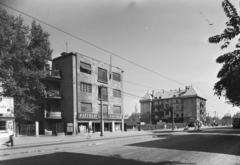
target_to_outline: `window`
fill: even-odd
[[[113,73],[113,80],[121,82],[119,81],[121,81],[120,76],[121,75],[117,73]]]
[[[155,115],[155,119],[158,119],[158,115]]]
[[[155,106],[159,104],[158,103],[156,100],[154,103]]]
[[[86,92],[87,92],[91,93],[92,91],[92,85],[90,84],[85,83],[81,82],[81,91]]]
[[[103,101],[107,101],[108,99],[108,92],[106,87],[99,87],[98,86],[98,91],[99,95],[98,96],[100,100],[101,98],[101,88],[102,88],[102,97]]]
[[[80,71],[88,74],[91,74],[91,65],[86,63],[80,62]]]
[[[81,112],[92,112],[92,104],[90,103],[81,103]]]
[[[121,106],[113,106],[113,113],[116,114],[121,114]]]
[[[116,97],[121,98],[121,92],[122,91],[118,90],[113,89],[113,97]]]
[[[108,117],[108,106],[104,104],[103,105],[103,117]],[[99,103],[99,111],[101,115],[101,105]]]
[[[106,83],[108,82],[107,77],[107,70],[106,70],[99,68],[98,69],[98,81]]]
[[[158,110],[159,109],[155,108],[155,112],[158,112]]]
[[[176,117],[179,118],[179,114],[176,114]]]

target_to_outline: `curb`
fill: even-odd
[[[59,150],[68,149],[77,148],[81,147],[94,146],[108,144],[119,142],[129,141],[139,139],[152,138],[155,136],[151,136],[147,135],[149,136],[144,136],[133,138],[118,139],[109,141],[99,142],[95,142],[83,144],[75,145],[71,145],[55,147],[43,148],[35,149],[24,151],[14,152],[12,153],[0,154],[0,158],[1,157],[15,156],[22,155],[30,154],[34,153],[47,152]]]

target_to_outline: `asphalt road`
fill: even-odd
[[[240,165],[240,129],[224,128],[217,128],[215,129],[208,129],[201,131],[182,134],[177,134],[172,136],[152,138],[133,140],[135,141],[129,141],[118,143],[114,143],[97,146],[88,146],[80,148],[76,148],[63,151],[43,153],[32,155],[27,155],[27,157],[13,157],[3,161],[3,165],[7,164],[10,165],[31,165],[55,165],[53,164],[62,165],[73,165],[77,164],[86,165],[140,165],[151,164],[162,165],[189,164],[212,165]]]

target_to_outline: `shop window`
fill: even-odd
[[[81,88],[80,86],[81,91],[91,93],[92,91],[92,85],[90,84],[85,83],[81,82]]]
[[[105,83],[107,83],[108,82],[107,77],[107,70],[100,68],[98,68],[98,81]]]
[[[80,62],[80,71],[88,74],[91,74],[91,65],[86,63]]]
[[[113,106],[113,113],[116,114],[121,114],[121,106]]]
[[[118,90],[113,89],[113,97],[116,97],[121,98],[121,92],[122,91]]]
[[[113,80],[121,82],[119,81],[121,81],[120,76],[121,75],[117,73],[113,73]]]
[[[81,103],[81,112],[92,112],[92,104],[90,103]]]
[[[101,96],[103,101],[107,101],[108,99],[108,92],[106,87],[101,87],[98,88],[98,95],[99,93],[98,97],[100,101],[101,100]],[[101,88],[102,88],[102,97],[101,94]]]

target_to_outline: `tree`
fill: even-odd
[[[231,52],[227,53],[226,53],[218,57],[216,60],[217,63],[223,64],[222,68],[220,70],[217,75],[217,76],[220,80],[216,83],[215,82],[214,89],[215,93],[220,99],[220,97],[224,97],[227,101],[227,103],[231,104],[234,106],[240,106],[240,101],[239,103],[240,97],[240,64],[240,50],[238,49],[237,49]],[[230,43],[230,41],[239,35],[240,31],[240,16],[239,18],[236,8],[228,1],[230,0],[223,0],[222,5],[224,11],[226,15],[229,19],[226,23],[226,27],[223,32],[222,34],[213,36],[209,38],[209,42],[212,43],[219,43],[223,41],[223,44],[221,45],[221,49],[227,48]],[[240,43],[237,43],[235,48],[240,48]],[[240,42],[240,38],[239,41]]]
[[[44,95],[45,86],[41,81],[42,78],[46,76],[46,72],[43,69],[47,61],[51,58],[52,50],[50,49],[49,34],[43,31],[42,27],[38,25],[33,21],[30,28],[24,25],[22,17],[15,17],[9,14],[4,10],[0,8],[0,80],[3,91],[0,91],[0,95],[14,98],[14,104],[15,108],[14,112],[17,119],[31,120],[32,117],[35,111],[39,108],[36,104],[36,94]]]

